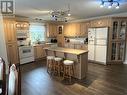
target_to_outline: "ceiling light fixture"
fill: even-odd
[[[101,7],[102,8],[107,5],[108,5],[109,10],[110,9],[111,9],[114,5],[116,9],[119,9],[120,5],[118,1],[116,0],[101,0],[100,8]]]
[[[59,21],[63,21],[67,22],[67,17],[71,16],[70,11],[70,5],[68,5],[68,9],[64,11],[57,10],[59,11],[54,11],[50,12],[52,20]]]
[[[101,8],[105,7],[104,6],[104,2],[102,1],[100,5]]]

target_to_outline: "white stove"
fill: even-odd
[[[34,50],[33,46],[19,46],[19,54],[20,60],[20,64],[24,64],[27,63],[34,61]]]

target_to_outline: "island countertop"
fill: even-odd
[[[84,50],[72,49],[68,48],[56,47],[47,47],[43,49],[54,51],[68,53],[78,55],[80,55],[84,53],[87,53],[88,51],[89,50]]]

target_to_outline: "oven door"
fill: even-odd
[[[24,47],[19,47],[19,54],[20,58],[26,58],[34,56],[34,52],[33,47],[29,46],[26,47],[22,46]]]

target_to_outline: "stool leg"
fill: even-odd
[[[73,73],[72,73],[74,77],[74,65],[72,67],[72,71]]]
[[[66,70],[66,66],[64,64],[63,71],[64,69],[63,75],[63,79],[65,79]]]
[[[49,64],[47,59],[47,72],[50,73],[48,72],[49,68]]]
[[[60,65],[60,61],[59,60],[58,67],[58,75],[60,78],[60,71],[61,73],[60,67],[61,69]]]
[[[69,70],[69,82],[71,82],[71,75],[72,77],[71,72],[71,66],[68,66],[69,68],[68,72]]]

